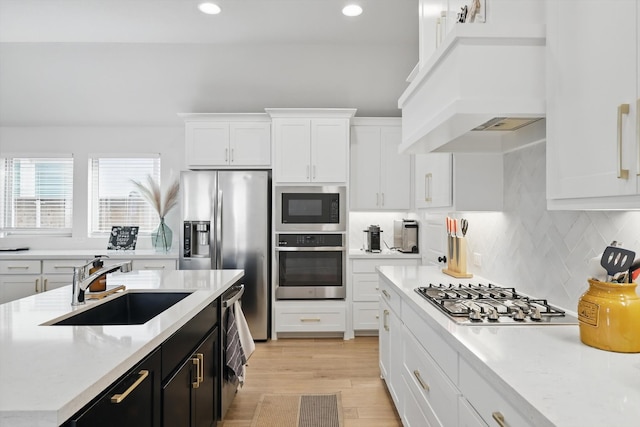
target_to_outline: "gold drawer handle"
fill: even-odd
[[[508,427],[504,417],[502,413],[495,411],[497,412],[493,412],[492,415],[493,419],[497,422],[498,426],[503,427]]]
[[[15,269],[28,270],[29,268],[29,266],[9,266],[6,268],[11,269]]]
[[[383,326],[385,330],[385,331],[389,331],[388,318],[388,317],[390,313],[389,311],[385,309],[383,312]]]
[[[165,266],[160,266],[146,265],[142,268],[150,270],[160,270],[165,269]]]
[[[391,299],[391,295],[385,290],[382,291],[382,292],[387,299]]]
[[[629,104],[620,104],[617,109],[617,138],[618,160],[618,173],[617,177],[620,179],[629,179],[629,169],[622,169],[622,159],[623,155],[622,150],[622,116],[628,114],[629,114]]]
[[[430,388],[424,381],[421,377],[419,370],[414,370],[413,373],[415,377],[419,383],[422,388],[426,391],[430,391]]]
[[[303,322],[319,322],[322,320],[319,318],[300,318],[300,321]]]
[[[120,394],[116,394],[111,397],[111,403],[119,404],[145,380],[149,374],[149,370],[142,370],[138,373],[139,377],[124,393]]]
[[[56,265],[55,264],[54,269],[72,269],[76,267],[72,266],[62,266]]]

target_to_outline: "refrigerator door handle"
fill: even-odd
[[[222,224],[223,214],[222,216],[223,202],[223,192],[220,190],[218,190],[217,204],[216,211],[216,232],[215,253],[216,263],[215,268],[220,269],[222,268],[222,243],[223,239],[222,232],[223,229]]]

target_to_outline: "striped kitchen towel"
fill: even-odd
[[[225,380],[231,382],[235,381],[236,378],[242,382],[244,377],[244,364],[247,362],[241,345],[234,313],[234,306],[231,306],[227,311],[227,318],[225,324],[226,335],[225,362]]]

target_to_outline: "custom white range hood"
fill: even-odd
[[[426,61],[398,101],[402,114],[403,139],[399,151],[410,154],[433,152],[503,152],[545,139],[545,28],[543,24],[492,24],[458,25],[450,32],[431,58]]]

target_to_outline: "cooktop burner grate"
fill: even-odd
[[[502,287],[490,284],[460,284],[456,285],[432,284],[416,288],[416,292],[458,323],[467,325],[480,324],[509,324],[513,325],[528,324],[577,324],[577,319],[559,308],[552,305],[545,299],[537,299],[521,294],[511,287]]]

